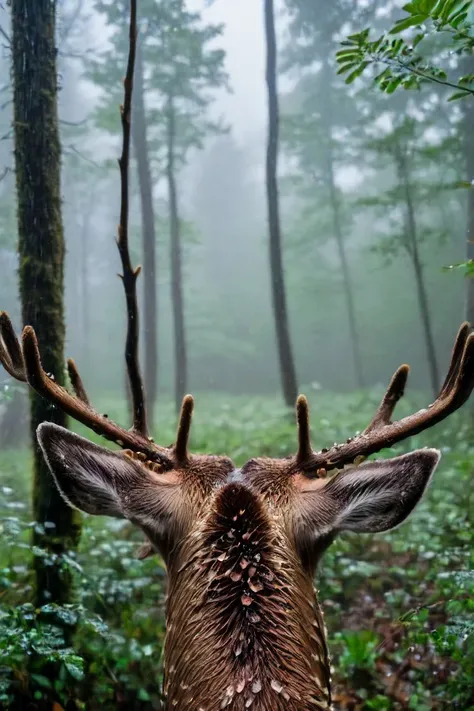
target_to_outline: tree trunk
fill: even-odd
[[[471,98],[463,102],[464,118],[463,116],[464,130],[464,151],[466,162],[466,180],[471,183],[474,179],[474,141],[473,137],[474,119],[474,102]],[[466,260],[474,260],[474,186],[468,190],[467,203],[467,223],[466,246]],[[466,294],[465,317],[467,321],[474,325],[474,277],[466,278]],[[470,74],[474,71],[474,61],[469,57]]]
[[[87,365],[89,361],[90,321],[89,296],[88,297],[89,286],[88,260],[89,254],[89,235],[94,194],[92,192],[88,198],[84,213],[81,234],[81,253],[80,257],[81,261],[80,278],[80,313],[82,354],[82,362]]]
[[[324,104],[321,108],[326,136],[327,183],[329,191],[330,201],[332,211],[334,235],[341,266],[344,293],[346,305],[351,345],[356,382],[359,388],[364,388],[364,380],[362,363],[360,352],[359,338],[352,282],[341,221],[340,203],[335,180],[335,173],[332,138],[333,115],[332,76],[333,70],[326,59],[321,70],[324,88]]]
[[[352,283],[346,252],[340,217],[340,208],[334,176],[334,169],[331,152],[330,152],[328,164],[328,178],[331,204],[333,216],[333,221],[334,233],[342,271],[344,294],[345,296],[351,344],[356,381],[359,388],[364,388],[364,380],[362,364],[360,353],[359,339]]]
[[[168,99],[167,118],[167,172],[170,219],[170,250],[171,272],[171,293],[173,313],[175,354],[175,399],[176,411],[179,412],[182,400],[187,391],[187,358],[185,332],[183,299],[181,239],[177,195],[174,170],[175,138],[175,110],[172,94]]]
[[[144,342],[144,384],[147,397],[147,411],[150,431],[153,430],[154,413],[157,391],[157,371],[158,367],[157,344],[157,297],[156,274],[156,246],[155,219],[153,203],[151,171],[149,162],[144,90],[144,77],[143,58],[139,42],[137,48],[134,83],[134,97],[132,131],[137,167],[140,194],[142,225],[143,282]]]
[[[277,87],[277,56],[273,0],[264,0],[266,47],[266,80],[268,91],[268,138],[266,162],[266,182],[269,234],[269,250],[273,307],[279,357],[282,387],[285,401],[288,407],[294,407],[297,395],[297,381],[290,337],[282,258],[278,187],[277,178],[279,131],[279,111]]]
[[[412,261],[415,277],[419,307],[430,373],[431,386],[435,399],[438,395],[440,383],[438,367],[427,294],[424,279],[424,274],[419,252],[416,221],[408,169],[403,151],[397,149],[397,158],[399,177],[403,185],[405,196],[408,252]]]
[[[59,384],[64,383],[64,339],[65,335],[63,303],[64,279],[64,247],[60,192],[60,145],[58,132],[56,54],[55,39],[56,4],[54,0],[12,0],[12,60],[13,64],[15,160],[18,206],[19,256],[19,275],[23,322],[34,327],[39,341],[44,369],[53,374]],[[66,415],[31,390],[31,433],[34,452],[34,474],[33,507],[35,521],[47,525],[44,533],[34,532],[34,543],[59,556],[77,546],[80,535],[80,514],[66,504],[60,495],[39,448],[36,438],[36,427],[46,420],[66,427]],[[71,602],[73,580],[67,567],[61,571],[61,562],[45,565],[42,558],[35,557],[36,583],[35,605]]]

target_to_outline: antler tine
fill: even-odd
[[[437,400],[430,408],[434,408],[437,403],[444,401],[448,403],[444,406],[449,410],[448,414],[462,406],[466,402],[474,387],[474,333],[470,333],[465,342],[463,353],[458,366],[450,379],[451,385],[445,389],[444,394],[439,396]]]
[[[355,461],[358,457],[366,457],[425,430],[441,421],[464,404],[474,388],[474,333],[469,333],[471,327],[467,324],[463,324],[458,333],[452,353],[451,361],[446,378],[439,396],[428,408],[420,410],[398,421],[391,422],[390,418],[396,403],[403,394],[409,370],[407,365],[401,366],[394,375],[378,409],[365,431],[341,445],[335,445],[330,449],[312,453],[305,463],[300,459],[301,468],[309,472],[321,468],[328,470],[340,468]]]
[[[21,348],[15,333],[11,320],[6,312],[0,312],[0,361],[8,373],[14,378],[22,382],[26,382],[26,376],[24,362]]]
[[[400,366],[393,376],[379,407],[370,423],[364,432],[366,434],[383,426],[390,423],[391,417],[397,403],[403,395],[410,369],[407,364]]]
[[[27,382],[43,397],[59,407],[65,412],[100,435],[124,448],[142,452],[151,460],[161,463],[168,468],[172,468],[172,463],[164,448],[152,443],[145,437],[134,431],[123,429],[111,420],[102,416],[83,400],[70,394],[66,389],[59,385],[46,374],[41,365],[41,359],[35,332],[32,327],[26,326],[23,331],[22,338],[22,347]]]
[[[76,366],[75,362],[71,357],[67,361],[67,366],[68,372],[72,387],[76,396],[83,402],[87,405],[91,405],[81,377]]]
[[[176,441],[174,448],[175,455],[178,462],[185,463],[188,459],[188,451],[187,447],[189,438],[193,412],[194,408],[194,400],[191,395],[187,395],[183,398],[178,425]]]
[[[463,356],[467,340],[471,330],[470,324],[468,322],[464,322],[459,329],[452,352],[451,359],[447,375],[440,391],[440,397],[445,396],[451,389],[459,369],[460,363]]]
[[[310,459],[313,453],[312,451],[310,437],[309,407],[307,399],[304,395],[299,395],[296,406],[297,416],[298,438],[298,450],[296,456],[296,461],[298,464],[302,464]]]

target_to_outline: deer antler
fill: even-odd
[[[437,399],[427,409],[423,409],[395,422],[390,421],[396,404],[403,395],[409,372],[409,365],[403,365],[396,371],[372,420],[363,432],[343,444],[336,444],[330,448],[315,452],[311,449],[310,440],[308,403],[304,396],[298,397],[297,414],[299,437],[299,445],[294,464],[299,470],[321,474],[333,469],[341,468],[361,457],[366,457],[433,426],[461,407],[468,399],[474,387],[474,336],[467,321],[460,328],[454,345],[447,375]]]
[[[73,360],[68,360],[68,368],[75,395],[71,395],[65,388],[61,386],[43,369],[36,335],[33,327],[27,326],[23,330],[21,347],[17,339],[8,315],[4,311],[0,315],[0,361],[10,375],[18,380],[25,381],[39,394],[57,406],[75,419],[110,441],[136,452],[143,452],[147,458],[169,468],[173,466],[168,449],[154,444],[151,440],[135,430],[126,430],[107,417],[98,413],[90,404],[80,376]]]

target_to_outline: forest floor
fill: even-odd
[[[428,494],[406,524],[385,535],[343,535],[325,555],[316,581],[325,613],[334,670],[333,688],[336,711],[367,709],[434,711],[474,711],[474,449],[468,414],[464,411],[383,456],[425,446],[437,446],[444,454]],[[56,611],[62,620],[77,625],[73,649],[65,647],[52,630],[39,623],[31,603],[30,556],[43,554],[30,546],[30,455],[26,449],[0,452],[0,526],[3,540],[0,552],[0,699],[6,708],[24,708],[17,699],[29,697],[31,709],[83,708],[109,710],[151,711],[160,707],[159,681],[164,623],[163,596],[166,572],[156,557],[140,563],[134,556],[142,537],[123,521],[86,518],[80,550],[66,562],[76,573],[77,602],[69,608]],[[198,397],[192,440],[192,451],[227,453],[239,465],[254,455],[285,456],[296,450],[296,424],[276,399],[204,395]],[[380,391],[347,395],[313,393],[312,424],[314,446],[319,448],[340,441],[363,429],[371,417],[381,395]],[[170,403],[160,404],[155,440],[165,443],[172,442],[174,417]],[[40,671],[43,660],[54,660],[62,669],[54,688]],[[120,404],[104,398],[100,406],[114,418],[124,422]],[[413,397],[410,403],[402,401],[396,414],[400,417],[423,404]],[[38,660],[38,669],[31,670],[31,656]],[[81,706],[79,699],[95,699]]]

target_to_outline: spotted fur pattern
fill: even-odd
[[[182,559],[170,571],[168,621],[165,654],[167,663],[165,683],[166,708],[187,711],[226,709],[230,711],[320,711],[330,706],[329,669],[322,616],[312,584],[286,539],[283,522],[279,526],[270,518],[261,500],[247,485],[235,483],[223,487],[215,496],[210,513],[204,518],[198,530],[185,541]]]

